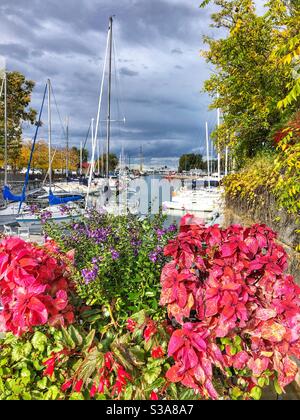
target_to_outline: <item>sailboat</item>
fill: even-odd
[[[16,221],[16,217],[18,213],[19,203],[22,197],[12,194],[8,185],[8,126],[7,103],[7,74],[6,69],[4,69],[0,98],[4,93],[4,178],[3,197],[4,201],[0,208],[0,223],[4,225],[13,223]]]
[[[211,174],[210,152],[208,123],[206,121],[206,138],[207,160],[207,177],[204,184],[207,183],[208,187],[197,190],[189,189],[185,187],[180,188],[180,190],[173,193],[172,201],[167,201],[163,203],[163,208],[170,210],[178,210],[186,212],[193,212],[210,213],[219,211],[222,206],[222,191],[220,187],[216,188],[212,187],[213,182]],[[219,180],[220,178],[220,171],[219,173]]]
[[[125,191],[128,186],[129,180],[124,173],[119,175],[119,177],[113,177],[110,173],[109,163],[111,136],[111,124],[114,122],[125,123],[127,119],[113,120],[112,117],[112,81],[113,59],[114,44],[113,35],[113,17],[109,17],[109,24],[106,48],[103,71],[100,90],[98,108],[94,133],[92,134],[93,142],[91,164],[89,176],[88,189],[88,193],[86,199],[86,204],[88,207],[89,199],[91,193],[95,163],[96,153],[98,148],[98,161],[99,159],[99,151],[98,134],[100,125],[100,121],[106,123],[106,155],[105,170],[103,167],[103,158],[102,161],[102,169],[105,173],[105,177],[99,180],[100,184],[100,195],[103,197],[107,192],[109,190],[111,197],[110,202],[105,207],[106,209],[117,208],[119,203],[113,201],[113,197],[120,189]],[[102,107],[106,69],[108,64],[108,106],[106,119],[102,121],[100,119]],[[114,210],[111,212],[115,213]]]
[[[40,125],[41,117],[46,94],[47,91],[48,95],[48,147],[49,169],[49,193],[48,197],[49,201],[49,207],[43,209],[41,214],[32,214],[26,210],[21,213],[22,205],[24,201],[28,182],[28,175],[29,171],[28,169],[27,174],[23,189],[22,195],[19,208],[19,215],[15,218],[19,225],[28,227],[39,226],[42,224],[42,215],[44,214],[48,214],[50,220],[56,223],[66,222],[82,216],[82,212],[80,208],[74,204],[82,199],[82,196],[76,195],[78,196],[58,197],[52,191],[52,131],[51,108],[51,82],[49,78],[44,93],[43,102],[38,125]],[[65,212],[65,205],[69,203],[74,203],[69,207],[68,212]],[[30,169],[31,162],[34,149],[33,147],[28,167]],[[36,135],[35,137],[34,143],[35,145]]]

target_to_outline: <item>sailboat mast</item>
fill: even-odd
[[[209,142],[209,137],[208,122],[206,122],[206,139],[207,157],[207,167],[208,179],[209,189],[210,187],[210,159]]]
[[[69,117],[67,117],[66,120],[66,177],[68,181],[69,173]]]
[[[83,145],[81,141],[80,143],[80,176],[82,176],[83,170]]]
[[[4,144],[5,148],[4,155],[4,165],[5,171],[4,184],[6,187],[8,180],[8,156],[7,151],[8,147],[7,136],[8,138],[7,121],[7,74],[5,69],[4,76]]]
[[[110,17],[109,22],[109,70],[108,91],[108,105],[107,126],[107,146],[106,167],[106,174],[108,179],[109,177],[109,164],[110,146],[111,124],[111,98],[112,76],[112,59],[113,41],[112,34],[113,36],[112,30],[113,32],[113,19],[114,18]]]
[[[49,168],[49,190],[51,193],[52,183],[52,158],[51,154],[52,144],[52,131],[51,112],[51,82],[49,78],[48,81],[48,148]]]
[[[228,174],[228,159],[229,151],[228,146],[226,146],[225,153],[225,176],[229,175]]]
[[[221,179],[221,162],[220,145],[218,140],[218,180],[220,183]],[[220,127],[220,110],[218,107],[217,114],[217,120],[218,130]],[[219,134],[218,137],[219,139]]]

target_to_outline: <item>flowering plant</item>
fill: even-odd
[[[92,308],[85,315],[87,322],[97,321],[100,328],[106,328],[108,323],[117,324],[124,324],[132,313],[149,308],[156,310],[158,316],[163,313],[158,304],[160,291],[159,282],[161,270],[167,259],[164,255],[163,250],[169,239],[174,238],[177,228],[173,226],[168,227],[164,226],[165,219],[159,216],[152,219],[148,218],[142,221],[131,215],[117,217],[107,214],[90,211],[88,215],[82,218],[76,223],[67,224],[63,230],[59,227],[49,222],[46,226],[47,234],[56,241],[65,252],[75,249],[75,274],[76,290],[81,299]]]
[[[17,335],[31,331],[33,327],[48,324],[52,326],[57,325],[68,325],[74,321],[73,308],[69,301],[70,280],[68,276],[69,271],[68,266],[72,257],[71,252],[64,260],[55,254],[57,250],[52,243],[47,243],[44,249],[14,237],[9,237],[2,240],[0,244],[0,298],[3,306],[3,310],[0,315],[0,331],[10,331]]]
[[[172,399],[187,397],[191,398],[195,397],[192,392],[187,391],[181,384],[176,385],[171,383],[165,376],[170,366],[168,358],[166,354],[168,341],[173,330],[169,322],[153,321],[145,311],[141,311],[132,315],[127,324],[128,330],[126,334],[121,334],[116,337],[107,335],[105,340],[98,343],[94,329],[87,337],[81,330],[75,330],[72,326],[63,330],[61,341],[64,350],[56,353],[52,353],[48,359],[43,362],[45,369],[43,375],[49,378],[59,377],[62,371],[65,379],[60,388],[63,393],[65,399],[99,399],[136,400],[145,399],[156,400],[161,398]],[[75,358],[77,363],[72,363]]]
[[[167,378],[174,383],[180,383],[194,390],[205,398],[217,399],[221,396],[233,398],[260,398],[264,386],[274,381],[277,392],[281,393],[286,386],[294,380],[298,369],[296,364],[289,356],[300,357],[299,344],[300,327],[299,323],[300,289],[294,282],[292,277],[284,273],[287,268],[287,258],[285,250],[275,242],[276,234],[265,225],[255,225],[249,228],[234,225],[225,230],[215,226],[206,228],[202,223],[190,214],[182,219],[179,236],[165,247],[165,255],[173,258],[163,269],[161,279],[162,289],[161,304],[167,307],[169,316],[179,327],[173,334],[169,344],[168,353],[174,360],[174,364],[167,373]]]

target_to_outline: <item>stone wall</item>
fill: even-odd
[[[300,253],[295,251],[296,246],[299,245],[299,239],[300,235],[295,232],[300,229],[300,225],[296,223],[296,217],[288,214],[283,210],[277,210],[274,197],[270,194],[264,193],[260,197],[255,207],[245,200],[238,198],[234,200],[230,199],[226,199],[226,206],[224,218],[224,225],[237,224],[250,225],[256,223],[262,223],[267,225],[278,233],[278,240],[286,250],[289,256],[289,273],[295,277],[297,283],[300,284]]]

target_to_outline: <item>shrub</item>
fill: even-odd
[[[246,229],[240,226],[232,226],[227,229],[222,229],[217,226],[207,228],[198,220],[189,215],[182,219],[180,232],[177,238],[169,243],[165,250],[165,255],[174,259],[163,268],[161,280],[162,286],[161,304],[167,306],[169,318],[177,320],[178,328],[173,334],[169,344],[168,354],[174,358],[175,363],[167,373],[167,378],[174,383],[180,383],[195,390],[204,397],[216,399],[220,396],[234,398],[250,398],[259,399],[263,388],[272,381],[275,385],[277,392],[282,392],[285,387],[294,380],[298,369],[296,363],[291,360],[289,356],[300,357],[299,322],[300,290],[291,276],[284,274],[287,267],[287,257],[284,249],[275,242],[276,234],[264,225],[255,225]]]
[[[126,290],[116,291],[116,295],[123,299],[121,311],[109,301],[114,321],[104,316],[102,302],[92,310],[73,293],[70,275],[76,273],[76,282],[89,253],[88,248],[85,255],[77,250],[77,265],[70,269],[73,253],[64,254],[53,241],[41,248],[14,238],[4,239],[0,245],[0,289],[4,307],[5,329],[14,333],[5,333],[0,340],[0,399],[85,399],[166,399],[259,399],[264,387],[273,382],[278,394],[294,379],[298,367],[289,356],[299,357],[299,289],[294,283],[292,277],[284,274],[288,260],[283,249],[275,242],[276,234],[265,226],[256,225],[246,229],[236,225],[224,230],[216,226],[206,228],[202,222],[189,215],[182,220],[179,234],[164,247],[164,256],[159,255],[158,266],[165,262],[161,275],[161,290],[154,277],[153,283],[161,293],[161,311],[149,308],[149,296],[140,293],[139,306],[145,306],[148,310],[135,311],[133,307],[126,307]],[[150,232],[155,228],[155,243],[165,241],[170,232],[160,231],[147,220]],[[68,249],[68,235],[59,241]],[[113,291],[109,289],[104,299],[114,298]],[[109,257],[104,252],[105,260],[110,271]],[[64,299],[60,299],[59,291],[65,291]],[[131,288],[129,276],[124,285]],[[107,239],[108,244],[106,250],[111,248],[111,239]],[[111,258],[110,263],[113,267],[117,259]],[[24,298],[20,311],[20,296]],[[90,239],[81,244],[88,246]],[[122,253],[122,247],[114,251]]]
[[[277,153],[260,155],[249,161],[242,170],[237,173],[231,174],[224,179],[225,192],[228,202],[232,201],[236,203],[245,202],[250,209],[263,208],[266,204],[263,196],[265,192],[273,195],[275,199],[276,205],[279,210],[283,209],[287,214],[292,215],[293,219],[297,227],[300,226],[300,138],[300,111],[293,116],[290,121],[274,133],[274,141],[277,147]],[[297,241],[296,250],[300,251],[299,241]],[[296,230],[296,234],[300,233],[300,228]]]
[[[93,308],[86,315],[89,322],[97,320],[104,327],[111,321],[115,326],[117,322],[125,323],[132,313],[145,309],[154,309],[157,313],[157,317],[163,316],[158,304],[160,292],[160,274],[163,266],[167,260],[164,255],[163,250],[169,239],[173,237],[177,230],[174,226],[164,228],[164,219],[158,216],[152,219],[148,218],[142,221],[133,216],[123,216],[117,217],[92,211],[89,215],[75,224],[66,225],[64,229],[50,224],[46,226],[46,233],[57,242],[63,251],[75,250],[75,263],[74,278],[78,295],[85,303]]]
[[[0,331],[10,331],[17,335],[21,335],[25,332],[31,331],[33,327],[43,325],[66,325],[74,321],[73,307],[69,303],[69,298],[68,294],[70,286],[69,271],[68,266],[70,254],[63,259],[56,255],[57,250],[51,243],[47,243],[45,247],[41,248],[17,238],[9,237],[1,241],[0,248],[0,298],[4,308],[0,315]]]

